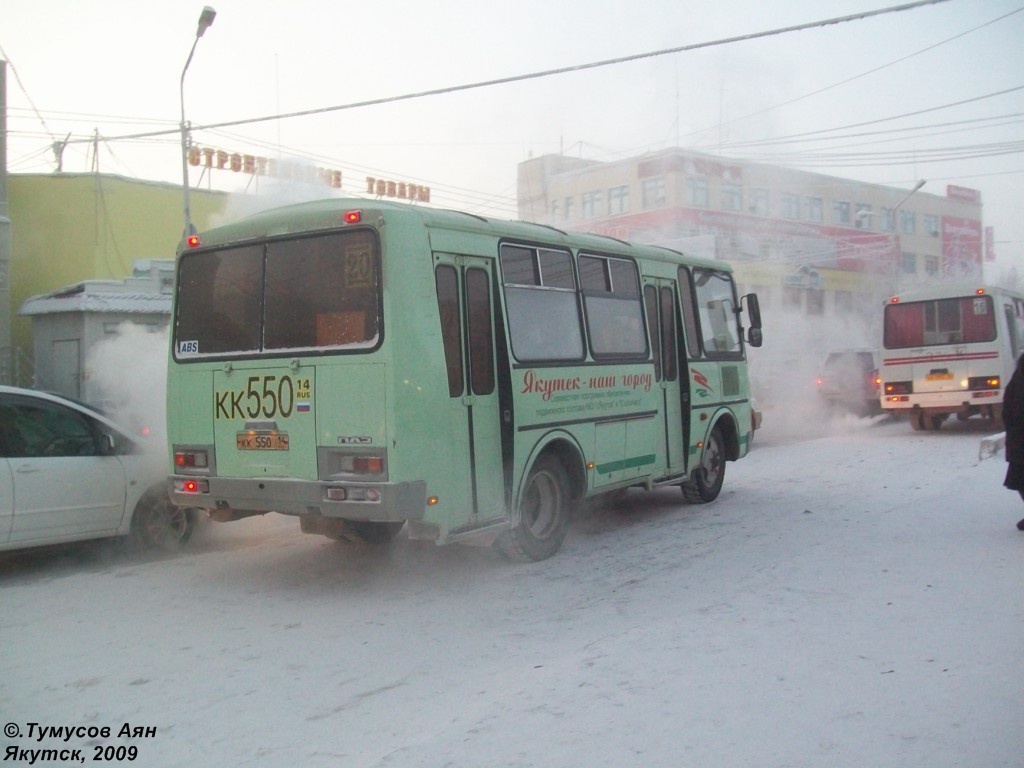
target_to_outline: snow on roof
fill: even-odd
[[[170,314],[172,306],[170,287],[173,283],[173,260],[142,259],[133,261],[133,274],[122,280],[86,280],[57,289],[51,292],[30,297],[22,305],[17,314],[29,316],[74,312]]]
[[[80,290],[63,289],[52,293],[30,297],[22,305],[18,312],[19,315],[30,316],[73,312],[170,314],[172,306],[172,298],[171,294],[149,293],[119,293],[92,289],[86,284],[79,284]]]

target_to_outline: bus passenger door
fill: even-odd
[[[664,443],[663,475],[667,477],[684,473],[686,469],[686,456],[688,440],[688,425],[686,417],[688,413],[689,389],[680,384],[680,360],[685,358],[681,345],[681,336],[679,332],[677,290],[673,280],[646,279],[644,289],[644,299],[655,367],[655,377],[662,394],[662,404]]]
[[[435,253],[435,274],[449,384],[449,426],[451,458],[451,475],[457,486],[449,491],[458,496],[459,512],[466,514],[465,525],[488,522],[505,517],[505,502],[499,397],[495,357],[494,319],[493,264],[485,259]]]

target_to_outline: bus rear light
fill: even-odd
[[[382,500],[382,495],[379,489],[375,488],[357,487],[344,487],[335,486],[326,488],[325,496],[328,501],[340,501],[361,502],[378,503]]]
[[[342,456],[340,462],[340,467],[341,471],[355,474],[370,475],[378,475],[383,474],[385,462],[383,456]]]
[[[209,493],[209,488],[208,481],[204,479],[174,479],[174,488],[176,492],[186,494],[205,494]]]
[[[976,391],[972,393],[972,398],[989,398],[998,396],[998,391],[988,390],[983,391]]]
[[[999,376],[989,377],[972,377],[967,380],[967,388],[970,390],[996,390],[1000,388],[1001,381]]]
[[[197,235],[191,235],[186,238],[186,243],[187,247],[192,248],[198,248],[201,244],[201,238]]]
[[[901,381],[897,382],[884,382],[884,393],[886,396],[911,394],[913,391],[913,383],[909,381]]]
[[[888,396],[885,398],[886,402],[894,402],[892,403],[901,402],[909,402],[909,396],[905,395],[897,395],[893,396]]]
[[[353,211],[349,211],[344,214],[344,219],[345,223],[353,224],[361,222],[361,210],[354,210]]]
[[[174,465],[179,468],[191,468],[204,469],[208,467],[208,456],[206,450],[185,450],[174,452]]]

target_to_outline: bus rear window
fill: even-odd
[[[886,349],[897,349],[949,344],[973,343],[993,341],[996,337],[995,318],[991,296],[969,296],[907,303],[890,304],[885,307],[883,344]]]
[[[367,349],[376,347],[380,340],[379,255],[375,236],[368,229],[344,232],[208,252],[187,253],[181,256],[175,326],[175,352],[178,358],[209,354]]]

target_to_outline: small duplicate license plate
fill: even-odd
[[[289,450],[289,437],[287,433],[271,432],[239,432],[236,436],[236,445],[238,450],[274,450],[285,451]]]

